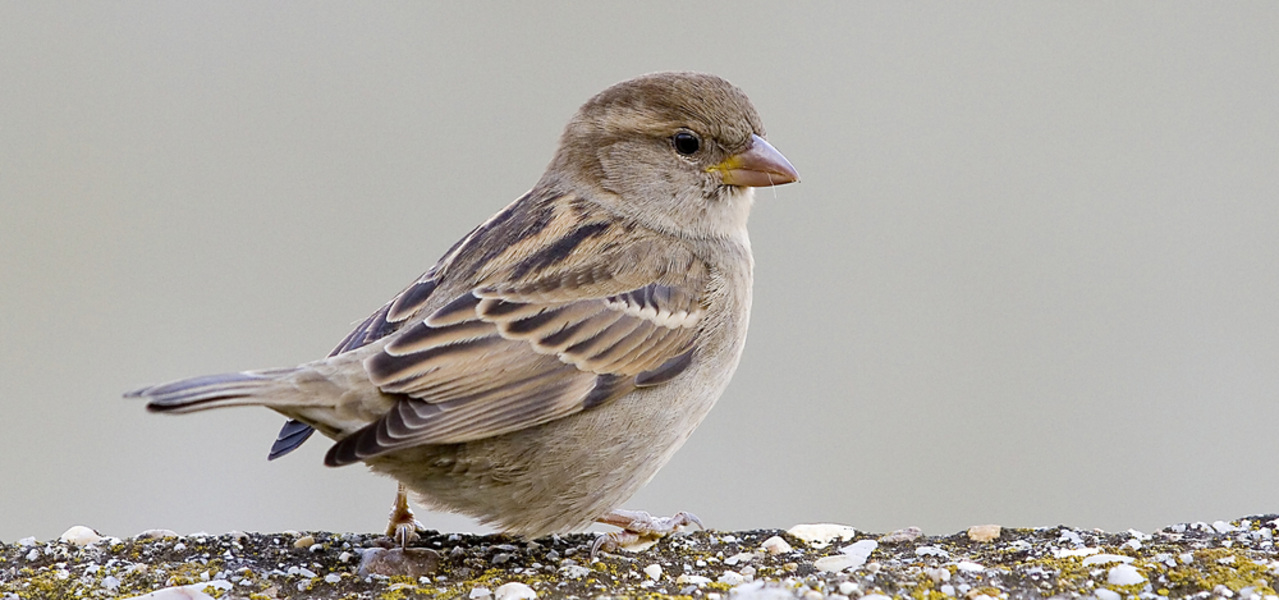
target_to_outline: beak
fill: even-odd
[[[746,187],[766,187],[799,181],[799,174],[784,156],[760,136],[752,134],[750,144],[746,150],[730,157],[706,170],[721,172],[723,184]]]

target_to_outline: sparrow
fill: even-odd
[[[604,545],[665,533],[698,520],[685,512],[667,519],[617,508],[651,479],[689,437],[724,391],[741,358],[750,314],[753,260],[746,227],[755,188],[799,181],[796,169],[766,140],[762,120],[744,92],[719,76],[692,72],[658,72],[617,83],[588,100],[566,125],[551,163],[533,188],[462,238],[428,271],[355,327],[327,357],[297,366],[195,377],[134,390],[125,396],[145,398],[151,412],[182,413],[241,405],[265,406],[289,418],[268,455],[274,459],[295,449],[317,431],[335,441],[324,458],[329,467],[360,463],[401,483],[388,532],[406,544],[417,524],[407,506],[406,488],[430,508],[469,515],[504,532],[529,538],[579,530],[597,521],[622,527]]]

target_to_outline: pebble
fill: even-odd
[[[492,597],[492,591],[485,587],[474,587],[467,597],[474,600]]]
[[[856,530],[852,527],[844,525],[829,523],[820,523],[816,524],[803,524],[795,525],[786,532],[816,548],[822,548],[827,546],[835,540],[846,541],[856,536]]]
[[[1122,563],[1131,563],[1134,559],[1128,556],[1111,554],[1097,554],[1086,558],[1081,562],[1085,566],[1096,565],[1113,563],[1117,562]]]
[[[1116,592],[1105,588],[1101,588],[1094,591],[1094,596],[1099,600],[1121,600],[1122,596]]]
[[[755,558],[755,554],[748,552],[742,552],[725,559],[724,563],[731,566],[736,565],[739,563],[748,563]]]
[[[575,579],[580,579],[592,573],[592,569],[579,565],[570,565],[559,568],[559,573],[568,578]]]
[[[511,582],[501,585],[495,590],[494,595],[495,600],[530,600],[537,597],[537,593],[529,586],[523,583],[517,582]]]
[[[897,543],[913,541],[923,536],[922,528],[912,526],[904,529],[897,530],[888,534],[882,536],[877,540],[883,543]]]
[[[87,546],[103,539],[97,532],[87,526],[77,525],[71,527],[60,536],[60,541],[79,547]]]
[[[844,595],[849,596],[860,590],[860,586],[857,584],[849,581],[845,581],[840,583],[838,588],[840,593]]]
[[[718,583],[724,584],[730,586],[736,586],[746,582],[746,578],[738,572],[730,570],[726,570],[717,580]]]
[[[297,539],[293,544],[293,548],[304,549],[311,548],[316,542],[315,536],[307,535]]]
[[[760,547],[771,555],[777,555],[793,551],[793,547],[784,539],[775,535],[765,540]]]
[[[644,573],[652,580],[659,580],[662,574],[662,567],[658,564],[651,564],[643,568]]]
[[[229,581],[220,580],[215,581],[163,588],[140,596],[134,596],[129,600],[214,600],[215,596],[208,594],[205,590],[211,587],[224,592],[230,590],[233,586]]]
[[[133,536],[137,539],[153,539],[176,538],[180,536],[175,531],[167,529],[148,529]]]
[[[700,587],[712,582],[712,580],[706,577],[695,575],[683,574],[676,578],[676,585],[694,585]]]
[[[1107,580],[1109,584],[1121,586],[1134,585],[1145,583],[1146,579],[1135,566],[1127,564],[1122,564],[1111,568],[1108,573]]]
[[[967,535],[970,540],[977,542],[988,542],[998,538],[1001,535],[1002,529],[1000,525],[992,524],[974,525],[967,530]]]

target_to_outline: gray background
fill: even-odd
[[[627,506],[658,512],[693,511],[716,529],[782,527],[805,521],[838,521],[878,532],[913,525],[944,534],[978,523],[1154,529],[1165,524],[1279,510],[1279,279],[1279,10],[1271,3],[707,4],[487,4],[184,3],[97,5],[5,2],[0,7],[0,430],[0,539],[50,538],[78,522],[121,537],[154,527],[193,531],[380,528],[395,485],[358,467],[325,469],[322,440],[275,464],[263,460],[282,418],[252,408],[178,417],[153,416],[118,393],[142,384],[210,372],[294,364],[323,355],[358,321],[428,267],[455,239],[527,189],[540,176],[564,122],[584,99],[616,81],[658,69],[698,69],[722,74],[750,93],[769,127],[770,139],[801,170],[803,183],[761,192],[752,219],[757,285],[751,337],[740,371],[718,408],[671,464]],[[443,530],[482,530],[465,518],[424,513],[421,520]]]

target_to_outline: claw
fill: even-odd
[[[402,549],[406,549],[410,543],[420,538],[416,530],[422,529],[421,525],[415,518],[408,504],[406,489],[401,483],[398,487],[396,498],[389,519],[386,535],[398,543]]]
[[[600,551],[613,552],[619,549],[634,545],[646,540],[655,540],[664,537],[689,525],[695,525],[700,529],[706,529],[698,517],[688,512],[680,512],[671,517],[654,517],[647,512],[616,509],[596,519],[597,522],[622,528],[622,531],[601,534],[592,545],[590,557],[594,558]]]

